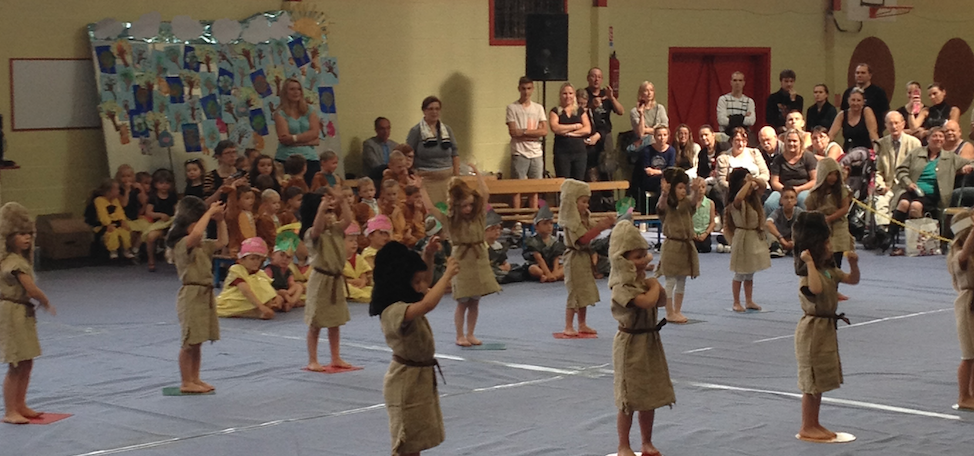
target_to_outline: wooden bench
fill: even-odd
[[[661,244],[661,238],[662,226],[661,221],[657,215],[652,214],[646,215],[634,213],[632,217],[633,223],[638,227],[641,225],[657,228],[657,245]],[[506,222],[520,222],[522,225],[522,239],[526,238],[530,233],[533,233],[533,214],[514,214],[512,215],[504,215],[500,218]],[[591,221],[596,222],[606,217],[610,214],[616,214],[613,212],[596,212],[591,214]]]

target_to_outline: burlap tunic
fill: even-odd
[[[659,332],[649,332],[641,334],[630,334],[620,330],[616,334],[613,342],[614,394],[616,407],[625,413],[636,411],[652,410],[676,403],[675,395],[668,371],[668,367]],[[613,317],[619,322],[619,327],[631,330],[643,330],[657,328],[657,309],[642,309],[632,303],[633,298],[649,290],[644,280],[638,280],[634,283],[626,283],[613,286],[611,310]]]
[[[844,216],[838,218],[830,223],[831,231],[831,235],[830,239],[833,252],[843,252],[852,250],[853,240],[849,230],[848,216]],[[839,209],[832,195],[828,195],[824,198],[820,198],[817,192],[813,192],[806,198],[806,210],[813,211],[819,211],[828,217]],[[850,192],[842,185],[842,190],[841,199],[848,197]]]
[[[663,224],[662,228],[665,239],[661,248],[660,267],[658,271],[658,275],[675,277],[686,276],[693,278],[699,276],[699,260],[693,238],[695,234],[692,219],[697,208],[689,198],[684,198],[675,208],[667,207],[662,217]]]
[[[589,244],[582,244],[577,241],[590,229],[589,217],[584,217],[581,223],[566,225],[564,229],[565,243],[567,249],[563,259],[564,265],[566,287],[568,291],[567,308],[582,308],[596,304],[600,301],[598,289],[594,276],[594,268],[591,255],[596,254]]]
[[[843,380],[838,348],[836,325],[836,314],[838,299],[837,285],[847,275],[838,268],[829,268],[819,272],[823,287],[823,291],[816,296],[807,291],[808,277],[801,277],[799,296],[802,309],[805,314],[800,320],[795,331],[795,350],[798,367],[798,387],[805,394],[818,394],[839,388]]]
[[[3,363],[16,365],[21,362],[30,360],[41,355],[41,351],[37,334],[35,312],[34,306],[30,302],[26,291],[18,279],[18,274],[25,274],[32,278],[34,277],[33,269],[28,261],[20,254],[8,254],[0,263],[0,295],[2,299],[0,303],[0,355]]]
[[[741,204],[741,209],[730,207],[730,213],[735,227],[731,244],[731,251],[730,270],[736,273],[747,274],[770,268],[771,264],[769,246],[766,240],[764,231],[757,231],[762,228],[765,221],[760,212],[745,202]]]
[[[187,238],[185,237],[178,241],[173,250],[173,259],[182,285],[177,296],[177,313],[181,326],[183,347],[200,344],[206,341],[215,341],[220,339],[219,327],[213,290],[212,258],[215,251],[215,242],[210,240],[202,240],[199,246],[191,249],[187,248]]]
[[[306,241],[311,259],[311,270],[307,285],[307,295],[305,310],[305,324],[319,328],[328,328],[342,326],[350,320],[350,314],[346,300],[346,290],[343,272],[346,260],[344,253],[344,232],[336,222],[323,230],[317,239],[311,239],[310,232],[306,233]]]
[[[974,310],[972,310],[972,302],[974,302],[974,264],[968,261],[966,269],[962,269],[959,260],[960,247],[952,245],[947,259],[948,269],[951,275],[953,286],[958,295],[954,303],[956,325],[962,358],[966,360],[974,359]]]
[[[455,299],[476,298],[497,292],[501,290],[491,268],[489,254],[485,240],[486,214],[481,212],[472,220],[455,222],[448,219],[450,237],[452,248],[452,256],[458,260],[460,267],[460,271],[452,280],[452,294]]]
[[[440,406],[434,367],[410,367],[393,360],[384,378],[383,390],[386,407],[388,412],[393,454],[414,453],[435,447],[445,440],[444,424]],[[395,355],[412,362],[425,363],[434,360],[435,347],[432,330],[425,316],[404,324],[404,319],[408,303],[398,302],[386,308],[380,316],[382,329],[387,343]]]

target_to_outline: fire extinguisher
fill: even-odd
[[[609,45],[611,53],[609,60],[609,84],[614,93],[615,98],[619,98],[620,74],[620,63],[613,48],[613,28],[609,26]]]

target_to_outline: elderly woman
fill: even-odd
[[[747,131],[742,127],[735,127],[732,131],[731,149],[717,158],[717,184],[723,194],[729,187],[728,179],[732,170],[738,168],[746,168],[752,176],[760,178],[764,182],[769,182],[770,174],[766,162],[758,149],[747,147],[748,141]]]
[[[850,108],[839,112],[829,131],[829,137],[833,140],[841,129],[844,140],[843,149],[847,152],[856,147],[862,147],[868,149],[873,149],[873,142],[879,139],[876,119],[873,110],[865,105],[864,90],[853,86],[847,100]]]
[[[642,138],[648,136],[652,136],[656,127],[668,125],[669,121],[665,107],[655,101],[655,89],[654,84],[648,81],[645,81],[640,84],[637,97],[637,106],[630,111],[630,119],[633,130],[637,138]]]
[[[844,152],[839,144],[831,140],[828,129],[818,126],[813,129],[811,136],[811,141],[806,150],[814,155],[818,159],[827,157],[832,158],[838,161]]]
[[[904,160],[896,169],[896,175],[899,182],[893,190],[893,201],[897,201],[892,219],[902,223],[908,218],[919,218],[925,214],[946,208],[949,203],[955,179],[957,174],[969,174],[973,169],[969,161],[943,148],[945,137],[944,133],[940,127],[932,127],[928,136],[929,141],[927,146],[910,151]],[[900,229],[898,224],[892,223],[889,230],[890,236],[894,243]],[[900,256],[905,253],[903,249],[894,247],[890,256]]]
[[[779,207],[780,193],[784,187],[793,187],[798,195],[798,206],[805,209],[804,202],[816,181],[816,172],[817,160],[814,154],[802,148],[802,131],[797,129],[789,129],[782,135],[785,146],[783,152],[774,158],[769,168],[770,176],[770,186],[773,191],[764,204],[765,213],[769,215]]]
[[[275,161],[283,164],[286,159],[292,155],[297,154],[303,156],[307,162],[307,169],[304,176],[305,182],[312,182],[315,175],[321,170],[320,159],[314,147],[319,144],[320,123],[315,109],[310,109],[305,97],[301,82],[293,78],[288,78],[284,83],[283,89],[284,93],[281,97],[281,106],[274,116],[275,120],[275,127],[279,143],[275,156]]]
[[[445,202],[447,198],[447,188],[450,177],[459,176],[460,164],[456,139],[451,128],[441,122],[440,117],[442,102],[435,96],[427,96],[422,103],[423,119],[408,132],[406,143],[415,151],[414,166],[419,176],[421,176],[433,203]]]

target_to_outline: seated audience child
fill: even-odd
[[[426,210],[419,187],[412,185],[407,185],[404,190],[406,197],[405,201],[401,207],[405,225],[402,242],[409,248],[413,248],[419,240],[425,237],[425,224]]]
[[[235,164],[234,166],[238,171],[242,171],[246,173],[251,167],[251,161],[245,156],[240,156],[235,160]]]
[[[439,235],[442,229],[442,223],[432,215],[428,215],[425,220],[425,230],[426,236],[418,242],[414,250],[418,252],[423,252],[427,244],[431,242],[438,244],[434,253],[433,274],[434,283],[445,273],[447,260],[452,255],[452,247],[447,239],[442,239]]]
[[[278,216],[281,226],[288,225],[292,223],[299,222],[300,209],[301,203],[304,193],[299,187],[289,187],[284,190],[282,197],[282,206]]]
[[[508,261],[507,252],[509,248],[506,244],[502,243],[499,239],[502,229],[502,218],[492,208],[486,213],[485,226],[485,241],[488,247],[488,254],[490,261],[491,268],[494,274],[496,281],[501,284],[520,282],[525,280],[524,268],[520,265],[514,267]]]
[[[379,213],[379,208],[378,203],[375,197],[376,195],[376,187],[374,182],[371,178],[363,177],[358,180],[358,195],[360,199],[360,204],[366,204],[373,211],[373,215]]]
[[[292,231],[284,231],[275,238],[275,248],[270,258],[270,262],[264,271],[271,279],[272,286],[283,301],[281,310],[287,312],[295,308],[305,306],[302,297],[305,287],[294,278],[292,255],[300,241],[296,233]]]
[[[164,238],[172,223],[172,218],[175,214],[178,198],[175,191],[173,191],[174,179],[172,172],[166,169],[158,169],[152,176],[152,188],[145,211],[146,217],[153,222],[142,234],[142,238],[146,243],[146,252],[148,263],[148,271],[155,272],[155,256],[157,248],[156,242]],[[160,253],[164,252],[164,247],[161,242],[158,247]]]
[[[277,214],[281,211],[281,199],[279,194],[273,189],[266,189],[261,194],[261,201],[255,223],[256,235],[265,241],[269,245],[274,245],[278,236],[277,230],[281,227],[280,219]]]
[[[706,196],[706,191],[707,183],[705,179],[698,177],[691,180],[692,193],[695,199],[696,211],[693,215],[692,219],[694,230],[694,244],[698,253],[710,253],[712,249],[711,233],[716,229],[716,208],[714,202]]]
[[[309,187],[304,178],[304,176],[307,170],[307,162],[306,158],[298,154],[293,154],[286,159],[284,163],[284,172],[288,175],[288,179],[283,187],[298,187],[305,193],[310,192]]]
[[[231,267],[224,283],[223,289],[216,300],[217,306],[217,316],[225,317],[272,319],[274,315],[274,311],[283,309],[284,300],[277,293],[272,285],[272,279],[260,268],[267,255],[267,246],[260,238],[252,237],[247,239],[241,244],[238,255],[238,263]]]
[[[544,283],[564,280],[565,275],[561,259],[567,247],[553,235],[554,230],[553,213],[547,205],[542,205],[539,209],[534,218],[535,235],[526,239],[524,245],[523,256],[528,267],[529,276],[533,279]]]
[[[357,198],[353,190],[350,186],[343,184],[341,187],[341,191],[342,197],[346,200],[348,205],[350,208],[357,203]]]
[[[336,188],[342,188],[344,184],[344,180],[336,173],[339,163],[338,155],[332,150],[328,149],[321,153],[319,157],[322,170],[315,174],[310,187],[312,191],[324,186]]]
[[[306,300],[307,284],[310,274],[311,267],[309,254],[307,246],[304,242],[299,242],[295,249],[294,258],[290,268],[295,281],[302,285],[302,291],[301,301],[303,304]]]
[[[374,259],[379,249],[391,240],[392,225],[387,216],[380,214],[368,221],[365,235],[369,240],[369,246],[362,250],[362,256],[370,267],[374,268]]]
[[[147,172],[142,171],[133,174],[132,189],[128,198],[124,196],[124,186],[119,190],[123,193],[119,200],[123,204],[126,217],[129,222],[129,226],[133,236],[132,242],[135,254],[139,251],[142,239],[142,234],[147,232],[149,226],[153,222],[146,216],[145,211],[148,202],[152,187],[152,175]]]
[[[205,195],[203,181],[203,176],[205,173],[205,167],[201,159],[195,158],[186,161],[184,167],[186,179],[186,186],[184,190],[184,196],[195,196],[201,199],[205,199]]]
[[[92,226],[96,234],[101,236],[101,240],[108,251],[111,259],[117,259],[120,254],[128,259],[135,259],[135,251],[132,245],[132,236],[129,221],[126,217],[120,199],[120,186],[117,180],[107,179],[99,187],[92,191],[86,211],[85,218],[87,223]]]
[[[409,174],[409,169],[407,165],[407,160],[404,154],[399,151],[393,151],[390,155],[389,164],[388,168],[383,171],[382,180],[383,183],[388,180],[392,180],[398,183],[401,189],[413,183],[413,181]],[[400,200],[405,200],[405,195],[401,194],[399,196]]]
[[[228,247],[232,256],[239,251],[243,241],[257,236],[255,218],[253,212],[256,201],[256,196],[249,185],[243,180],[234,181],[235,191],[229,195],[227,207],[227,221],[230,240]]]
[[[256,162],[261,155],[261,151],[255,148],[246,148],[243,155],[247,159],[247,163],[252,164]],[[246,169],[250,169],[249,165]]]
[[[250,168],[249,177],[250,185],[263,191],[268,188],[281,192],[281,187],[276,177],[276,172],[275,163],[272,157],[260,154],[255,158]]]
[[[264,175],[260,175],[253,181],[254,183],[252,187],[254,189],[259,193],[261,193],[265,190],[270,189],[276,191],[275,186],[276,180],[272,176]]]
[[[369,303],[371,299],[373,285],[371,276],[372,268],[358,253],[358,238],[361,234],[361,230],[357,223],[352,222],[345,230],[345,247],[346,261],[343,272],[346,282],[346,298],[351,301]]]
[[[771,244],[770,249],[772,258],[779,258],[791,253],[794,248],[794,243],[792,239],[792,225],[798,215],[803,212],[803,209],[797,206],[797,193],[793,187],[784,187],[781,191],[780,206],[771,213],[766,222],[768,231],[775,239]]]
[[[382,188],[379,199],[379,214],[385,215],[389,219],[392,228],[391,233],[392,239],[401,242],[406,228],[406,224],[401,205],[400,195],[402,191],[398,183],[392,180],[387,180],[382,183]]]

